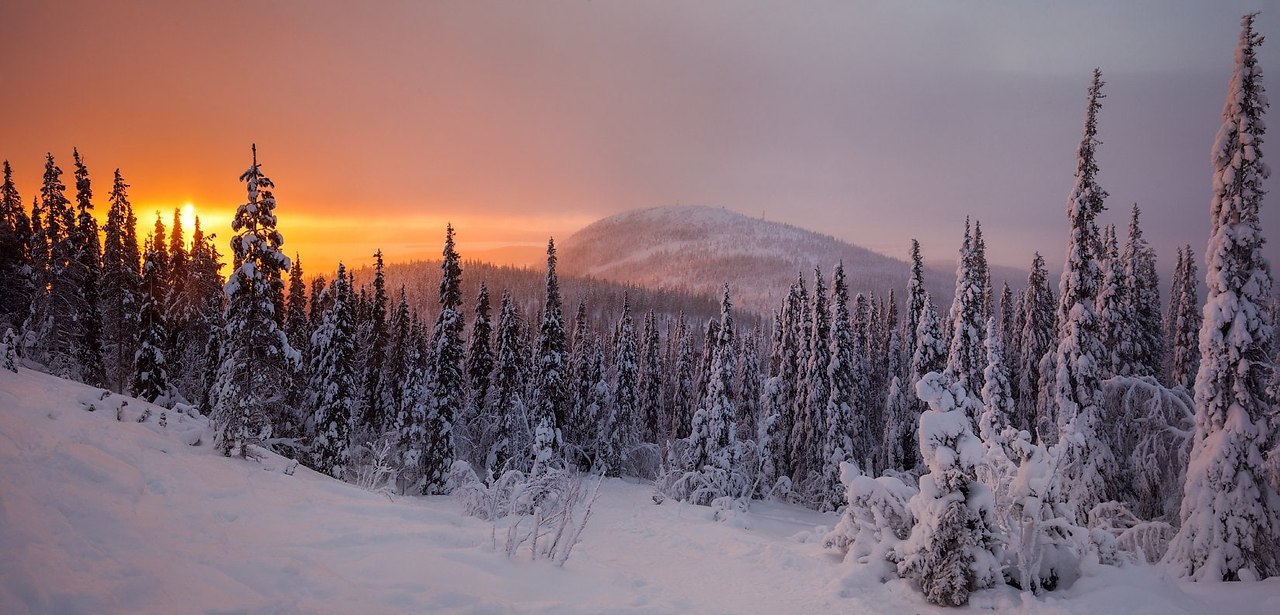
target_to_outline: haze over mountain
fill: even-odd
[[[560,244],[561,267],[567,274],[593,277],[647,287],[677,289],[696,295],[713,294],[727,281],[738,307],[766,314],[777,309],[791,284],[802,273],[811,286],[815,265],[829,278],[836,263],[843,262],[851,290],[886,297],[891,288],[903,294],[909,271],[909,263],[840,240],[835,237],[773,221],[750,217],[725,209],[700,206],[671,206],[627,211],[590,224]],[[926,285],[942,310],[949,305],[955,274],[949,267],[926,267]],[[1025,273],[1003,268],[993,271],[993,283],[997,289],[1006,278],[1015,289],[1025,282]],[[926,256],[936,262],[939,256],[953,254],[962,234],[957,228],[956,246],[921,246]]]

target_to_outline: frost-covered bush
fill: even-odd
[[[895,564],[901,560],[900,545],[909,536],[915,521],[908,506],[909,500],[917,494],[917,489],[897,478],[885,476],[873,478],[862,473],[856,464],[846,463],[841,465],[841,479],[846,488],[847,507],[833,530],[824,537],[824,547],[844,551],[846,559],[860,562],[885,561]]]
[[[1112,536],[1115,549],[1124,554],[1134,561],[1146,563],[1156,563],[1163,557],[1176,530],[1170,524],[1162,521],[1144,521],[1135,516],[1124,503],[1112,501],[1099,504],[1089,514],[1091,536],[1104,531]]]
[[[361,488],[378,494],[390,494],[394,489],[393,481],[398,469],[394,463],[398,456],[394,440],[390,438],[383,438],[370,442],[354,446],[351,451],[350,460],[345,470],[345,480]]]
[[[549,464],[541,471],[528,476],[517,470],[510,470],[489,484],[480,481],[468,463],[457,460],[450,468],[446,480],[453,496],[462,502],[465,514],[493,522],[492,538],[494,549],[501,548],[510,558],[527,549],[531,559],[549,559],[560,567],[567,561],[590,517],[602,480],[598,478],[588,494],[584,486],[584,475],[574,470]],[[500,529],[504,537],[499,541]]]
[[[1114,377],[1104,383],[1103,423],[1111,427],[1103,432],[1110,441],[1111,450],[1119,452],[1128,451],[1127,455],[1116,455],[1121,467],[1114,477],[1122,483],[1114,488],[1114,493],[1121,496],[1130,511],[1140,519],[1162,519],[1167,521],[1176,519],[1181,503],[1194,420],[1193,401],[1182,388],[1171,389],[1161,386],[1154,378]]]

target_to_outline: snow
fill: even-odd
[[[757,502],[717,523],[711,509],[669,501],[654,506],[651,485],[607,478],[583,537],[563,569],[543,560],[509,559],[491,544],[490,523],[461,515],[462,503],[451,497],[390,497],[369,493],[267,454],[259,461],[225,458],[214,451],[205,418],[172,413],[162,429],[156,408],[148,422],[136,422],[148,404],[20,368],[17,374],[0,370],[0,586],[0,613],[174,613],[207,612],[282,613],[695,613],[954,612],[929,606],[906,580],[881,581],[878,567],[841,561],[840,553],[822,548],[822,538],[839,517],[784,504]],[[969,608],[1034,613],[1280,613],[1280,578],[1252,583],[1212,584],[1169,580],[1158,568],[1131,564],[1117,568],[1092,565],[1072,588],[1037,598],[1006,588],[975,592]]]

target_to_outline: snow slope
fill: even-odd
[[[136,421],[146,404],[26,370],[0,372],[0,613],[721,613],[952,612],[929,606],[902,580],[881,585],[871,569],[844,562],[820,548],[820,536],[836,517],[780,504],[760,503],[730,523],[712,521],[709,510],[670,502],[654,506],[648,486],[608,479],[581,542],[563,570],[543,560],[509,559],[491,546],[491,524],[461,515],[459,503],[448,497],[389,497],[372,494],[301,468],[287,475],[288,461],[271,455],[258,462],[222,458],[211,451],[204,418],[169,415],[167,427],[159,426],[159,408],[145,424]],[[1252,584],[1198,585],[1166,580],[1153,568],[1134,566],[1121,569],[1095,568],[1072,589],[1042,600],[1005,589],[977,593],[971,608],[1038,613],[1280,613],[1280,578]]]

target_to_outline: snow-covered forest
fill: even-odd
[[[136,421],[161,434],[170,428],[243,464],[301,466],[395,500],[448,500],[464,514],[492,524],[494,550],[561,565],[613,537],[591,530],[593,509],[617,517],[624,494],[629,506],[698,507],[714,520],[746,525],[752,510],[801,510],[815,521],[804,540],[822,547],[802,569],[856,570],[879,583],[904,583],[931,605],[960,606],[1012,589],[1013,602],[976,601],[993,609],[1056,605],[1084,578],[1125,578],[1135,569],[1186,582],[1264,582],[1248,594],[1260,612],[1280,605],[1280,376],[1270,266],[1261,256],[1266,94],[1255,52],[1262,38],[1244,17],[1219,132],[1212,146],[1211,234],[1203,248],[1179,248],[1173,280],[1160,280],[1138,205],[1128,208],[1124,228],[1097,220],[1109,207],[1096,156],[1106,125],[1103,72],[1092,73],[1066,216],[1064,266],[1055,284],[1041,254],[1033,254],[1025,286],[994,288],[981,221],[956,229],[959,259],[949,306],[928,292],[922,246],[911,239],[911,274],[886,295],[851,286],[844,262],[801,273],[769,314],[738,310],[729,283],[711,297],[580,282],[570,301],[562,288],[554,239],[533,292],[525,274],[462,261],[452,225],[444,230],[438,283],[425,307],[420,290],[392,284],[381,251],[374,267],[357,275],[343,267],[311,277],[287,253],[276,215],[289,216],[254,149],[228,238],[195,224],[189,243],[177,214],[140,238],[125,176],[115,170],[99,226],[88,163],[74,150],[70,186],[53,154],[45,158],[42,184],[27,208],[6,160],[0,195],[0,330],[3,334],[0,412],[32,411],[16,401],[35,370],[100,389],[100,400],[138,398]],[[369,499],[371,514],[386,514],[385,502]]]

